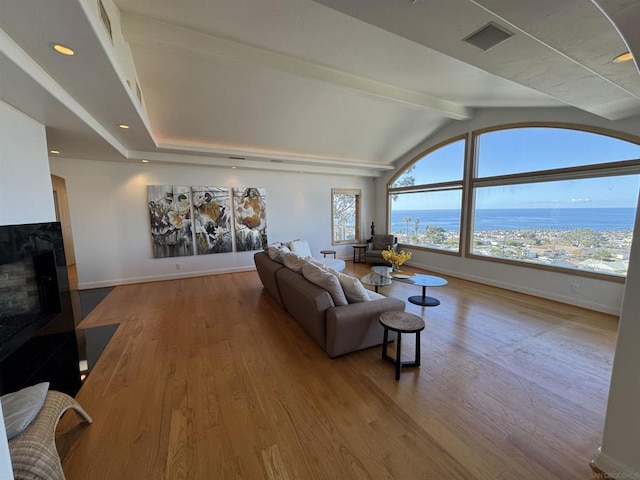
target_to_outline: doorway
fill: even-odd
[[[61,223],[61,226],[67,267],[69,274],[70,289],[77,290],[78,280],[72,231],[67,191],[65,179],[55,175],[51,175],[52,186],[56,220]]]

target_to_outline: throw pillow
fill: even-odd
[[[295,253],[304,258],[312,256],[310,248],[307,240],[302,240],[298,239],[292,241],[288,244],[291,251]]]
[[[283,254],[283,262],[286,267],[298,274],[302,274],[302,269],[304,265],[307,261],[296,254],[292,252]]]
[[[346,297],[349,303],[356,303],[369,301],[370,297],[366,288],[362,285],[361,281],[357,278],[338,272],[337,277],[342,287]]]
[[[290,249],[278,242],[277,244],[273,244],[267,247],[266,250],[267,255],[273,260],[279,263],[283,264],[283,255],[290,252]]]
[[[348,275],[329,267],[325,267],[323,268],[337,277],[349,303],[357,303],[371,300],[369,293],[370,293],[362,284],[358,278]]]
[[[302,268],[302,274],[307,280],[324,289],[329,293],[333,300],[335,306],[347,305],[348,303],[343,290],[337,277],[330,273],[311,263],[307,262]]]
[[[43,382],[0,397],[4,418],[7,439],[10,440],[19,434],[27,428],[39,413],[44,403],[49,387],[49,382]]]

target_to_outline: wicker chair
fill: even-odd
[[[92,419],[73,398],[63,393],[49,390],[42,408],[32,423],[21,433],[9,441],[9,447],[15,480],[66,480],[55,444],[55,431],[59,420],[67,410],[74,409],[80,419],[92,424]]]

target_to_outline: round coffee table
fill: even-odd
[[[362,283],[374,287],[374,290],[377,294],[379,287],[383,286],[387,286],[392,284],[392,278],[380,274],[374,271],[370,272],[372,273],[367,274],[360,279]]]
[[[393,279],[400,282],[417,285],[422,287],[422,296],[412,296],[408,298],[408,301],[414,304],[422,306],[436,306],[440,304],[440,302],[437,298],[426,296],[426,287],[437,287],[446,285],[448,283],[446,279],[432,275],[416,274],[406,278],[402,278],[398,276],[393,276]]]
[[[385,312],[380,315],[379,320],[380,324],[384,327],[382,358],[394,364],[396,368],[396,372],[395,379],[399,380],[402,367],[420,367],[420,333],[425,327],[425,323],[423,319],[416,315],[405,312],[391,311],[393,312]],[[416,333],[415,360],[412,362],[401,362],[402,333]],[[396,358],[394,359],[387,354],[388,340],[388,334],[389,330],[393,331],[397,333],[397,337]]]

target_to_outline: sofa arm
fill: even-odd
[[[381,344],[383,340],[384,329],[379,323],[379,318],[382,313],[389,311],[405,311],[405,302],[395,298],[387,297],[381,299],[335,307],[328,309],[326,315],[326,342],[325,349],[330,357],[334,357],[365,348]],[[390,340],[396,338],[390,335]]]

